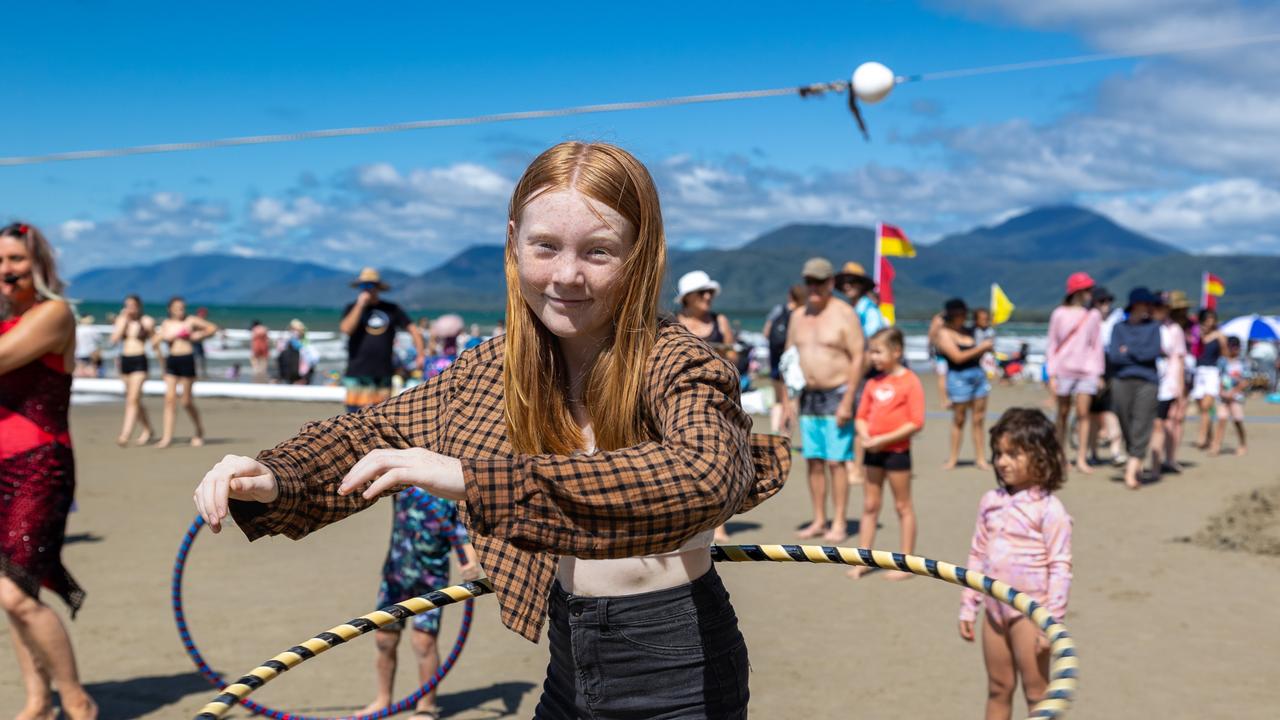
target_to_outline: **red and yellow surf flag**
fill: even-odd
[[[879,223],[877,236],[879,255],[883,257],[904,257],[911,258],[916,256],[915,248],[905,234],[900,228],[884,223]]]
[[[895,308],[893,290],[894,268],[886,257],[881,256],[878,260],[875,279],[880,302],[879,307],[881,314],[889,325],[895,325]]]
[[[1201,307],[1205,309],[1216,310],[1217,304],[1217,298],[1225,295],[1225,286],[1221,278],[1211,273],[1204,272],[1202,278]]]

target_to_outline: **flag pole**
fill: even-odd
[[[1208,298],[1207,294],[1208,288],[1208,275],[1207,271],[1202,271],[1201,281],[1200,304],[1200,308],[1204,309],[1208,307]]]
[[[880,260],[881,256],[880,249],[881,238],[883,234],[883,222],[877,222],[874,241],[873,274],[873,279],[876,285],[876,289],[877,295],[879,295],[881,278]]]

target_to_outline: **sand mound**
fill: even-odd
[[[1208,524],[1191,539],[1194,543],[1211,549],[1244,551],[1265,555],[1280,555],[1280,485],[1268,488],[1258,489],[1236,496],[1226,510],[1210,519]]]

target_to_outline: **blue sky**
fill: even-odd
[[[369,263],[425,270],[471,243],[501,241],[506,194],[525,163],[542,148],[566,138],[609,140],[635,151],[660,181],[671,244],[732,246],[785,222],[898,223],[924,242],[1044,202],[1088,204],[1140,230],[1199,252],[1279,252],[1280,65],[1275,45],[1167,58],[1122,61],[900,86],[885,103],[865,109],[874,142],[860,140],[841,99],[782,98],[223,150],[0,168],[5,213],[48,229],[70,274],[95,266],[136,263],[189,252],[222,252],[302,258],[349,268]],[[967,2],[809,3],[804,10],[781,10],[776,3],[535,4],[434,7],[425,3],[393,3],[356,13],[351,3],[31,3],[8,10],[10,24],[32,40],[28,51],[8,53],[0,69],[9,103],[0,121],[0,155],[19,155],[787,86],[842,78],[867,59],[908,74],[1277,31],[1280,18],[1266,3],[1157,0],[978,0]]]

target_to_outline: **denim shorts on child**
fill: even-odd
[[[820,459],[833,462],[843,462],[852,460],[854,456],[854,442],[855,429],[852,419],[842,426],[837,423],[835,413],[848,387],[843,385],[839,387],[823,390],[805,388],[800,395],[800,425],[803,457],[807,459]]]
[[[954,403],[965,403],[988,396],[990,391],[990,384],[985,372],[981,367],[975,367],[949,371],[946,377],[946,386],[948,398]]]

